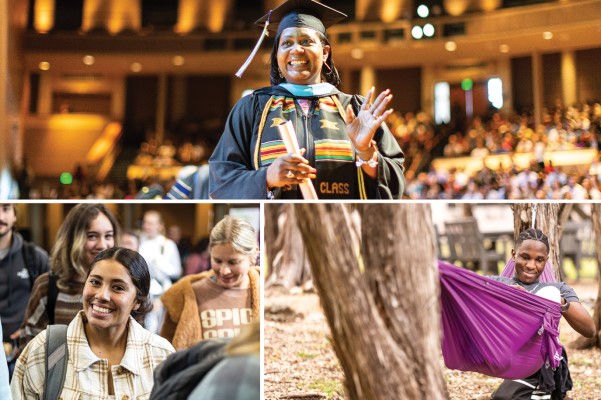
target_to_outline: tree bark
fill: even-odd
[[[311,276],[310,269],[300,233],[296,219],[295,209],[293,204],[287,204],[279,206],[272,204],[266,204],[265,209],[270,218],[266,221],[265,225],[269,226],[266,231],[273,231],[272,224],[276,224],[277,238],[271,242],[273,245],[268,254],[270,266],[270,271],[265,286],[267,287],[275,285],[289,289],[296,286],[302,286],[311,280]]]
[[[269,243],[269,246],[262,246],[265,252],[266,264],[268,268],[266,275],[269,278],[273,271],[273,266],[272,264],[278,251],[280,250],[282,245],[279,239],[279,231],[278,220],[281,210],[284,205],[280,203],[275,204],[266,204],[264,208],[264,227],[263,227],[265,243]]]
[[[548,236],[550,249],[549,256],[550,261],[556,280],[560,281],[564,280],[560,263],[559,250],[559,241],[566,221],[572,208],[571,204],[543,203],[536,203],[536,209],[535,228],[539,229]],[[514,242],[521,232],[532,227],[532,213],[534,204],[528,203],[513,203],[512,208],[514,215]]]
[[[572,343],[573,347],[580,349],[585,349],[593,347],[601,348],[601,204],[596,203],[592,205],[592,223],[595,236],[595,242],[596,246],[598,274],[597,273],[598,287],[598,292],[594,308],[592,317],[595,323],[597,330],[597,335],[592,338],[588,338],[580,337]]]
[[[362,255],[358,254],[354,242],[350,207],[344,204],[298,204],[299,225],[310,262],[314,280],[333,336],[333,346],[346,376],[345,388],[350,399],[440,399],[447,398],[439,353],[440,343],[440,313],[435,238],[429,205],[422,204],[363,204],[358,207],[362,217]]]

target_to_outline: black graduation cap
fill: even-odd
[[[285,29],[291,27],[302,27],[311,28],[325,35],[326,29],[347,17],[344,13],[313,0],[288,0],[255,22],[258,25],[263,26],[263,31],[253,51],[246,61],[236,74],[240,78],[256,54],[264,38],[269,32],[276,33],[276,38]]]

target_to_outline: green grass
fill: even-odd
[[[326,399],[331,399],[335,394],[339,394],[343,393],[343,387],[342,382],[338,381],[330,380],[318,380],[309,384],[308,388],[314,390],[320,391],[326,395]]]
[[[302,359],[308,360],[311,359],[313,359],[318,356],[315,354],[302,351],[298,353],[297,352],[297,356]]]
[[[595,258],[584,258],[581,263],[580,275],[581,279],[584,278],[590,278],[595,279],[597,275],[597,264]],[[574,265],[573,260],[566,258],[564,262],[564,270],[568,279],[571,280],[576,280],[576,271]]]

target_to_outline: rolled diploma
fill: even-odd
[[[287,152],[296,155],[301,155],[295,131],[291,121],[287,121],[278,125],[278,129],[281,136],[285,145]],[[312,182],[308,177],[303,182],[299,184],[302,194],[304,199],[310,200],[314,200],[318,199],[315,189]]]

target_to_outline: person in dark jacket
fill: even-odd
[[[347,16],[313,0],[288,0],[257,22],[276,34],[271,57],[271,86],[257,90],[239,100],[229,115],[223,135],[209,161],[209,194],[212,199],[303,199],[299,185],[310,179],[319,199],[400,199],[404,189],[404,155],[397,142],[384,122],[393,110],[387,108],[393,96],[388,89],[377,95],[373,87],[364,97],[342,93],[338,88],[341,82],[332,57],[332,49],[325,29]],[[288,152],[277,127],[287,121],[292,122],[301,151],[300,155]]]
[[[20,329],[33,285],[36,278],[49,270],[49,257],[45,251],[32,243],[26,242],[20,234],[14,229],[17,221],[17,212],[14,204],[0,204],[0,317],[2,321],[3,343],[7,358],[10,376],[12,376],[18,353],[18,339],[21,333]]]
[[[213,340],[203,341],[188,349],[179,351],[172,355],[154,371],[155,384],[149,400],[173,400],[177,399],[200,400],[258,400],[260,396],[260,323],[256,321],[242,328],[239,335],[230,340]]]

